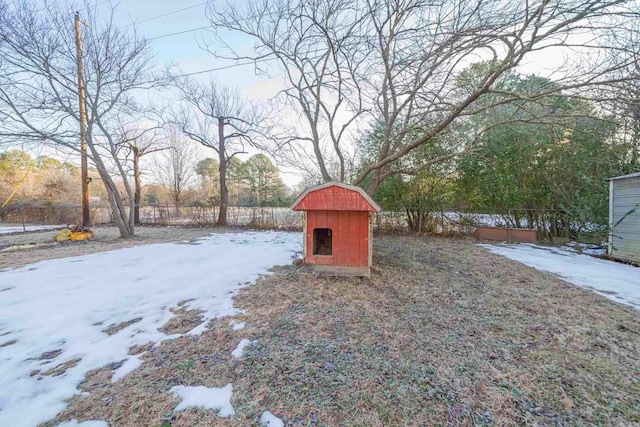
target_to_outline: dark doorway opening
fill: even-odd
[[[317,228],[313,230],[313,255],[332,255],[332,233],[331,229],[327,228]]]

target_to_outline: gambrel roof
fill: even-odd
[[[308,188],[297,198],[291,206],[291,209],[296,211],[307,210],[341,210],[377,212],[381,210],[378,204],[360,187],[332,181],[316,186]]]

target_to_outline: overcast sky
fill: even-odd
[[[209,27],[210,23],[205,14],[206,2],[199,0],[174,1],[170,0],[122,0],[117,9],[117,18],[120,24],[129,25],[133,22],[137,22],[140,33],[151,40],[159,67],[172,63],[186,73],[190,73],[230,65],[234,62],[217,58],[210,52],[203,49],[205,42],[213,40],[211,30],[189,31],[202,27]],[[252,64],[224,70],[201,74],[195,78],[206,80],[213,77],[222,84],[240,89],[246,98],[256,100],[266,100],[276,94],[284,86],[279,79],[268,79],[256,76]],[[535,73],[542,76],[551,76],[551,71],[562,65],[564,58],[569,52],[557,50],[553,51],[549,50],[537,55],[531,55],[518,71],[525,73]],[[236,33],[225,32],[217,34],[233,49],[248,53],[252,52],[253,42],[246,37]],[[292,185],[300,181],[300,176],[287,170],[283,177],[287,184]],[[97,4],[100,13],[100,7],[104,8],[104,13],[108,12],[109,3]],[[154,39],[154,38],[184,31],[186,33]],[[236,4],[242,0],[230,0]],[[471,62],[481,58],[470,58]]]
[[[123,0],[117,5],[116,22],[124,27],[136,21],[139,33],[150,40],[159,69],[171,64],[184,73],[191,73],[235,64],[235,62],[218,58],[212,53],[205,49],[205,43],[210,43],[213,39],[210,24],[205,15],[206,2],[199,0],[182,1],[168,0]],[[193,76],[194,79],[206,81],[213,78],[223,85],[238,88],[247,99],[265,101],[276,94],[282,87],[282,83],[277,79],[270,79],[256,76],[253,65],[244,65]],[[218,33],[230,47],[239,51],[251,52],[253,43],[245,37],[236,33]],[[296,185],[302,178],[294,171],[283,171],[282,176],[287,185]],[[98,13],[108,13],[110,6],[108,2],[102,3],[98,2],[97,9]],[[216,153],[209,149],[203,149],[203,155],[216,157]],[[249,149],[249,154],[240,157],[244,160],[258,151]],[[191,31],[202,27],[209,27],[210,29]]]
[[[192,73],[234,64],[233,61],[216,58],[214,54],[203,49],[204,43],[212,40],[210,23],[206,17],[206,2],[199,0],[122,0],[116,4],[116,24],[133,29],[132,23],[136,23],[140,34],[150,39],[158,68],[163,70],[166,65],[174,64],[177,70],[187,73]],[[254,100],[267,100],[283,88],[282,82],[277,78],[268,79],[260,76],[256,76],[252,65],[245,65],[222,70],[200,74],[193,78],[206,81],[212,77],[225,86],[238,88],[246,98]],[[567,52],[557,51],[546,51],[539,55],[529,57],[527,61],[518,71],[525,73],[534,73],[544,76],[549,76],[551,70],[561,65]],[[240,34],[227,32],[218,34],[230,46],[236,50],[249,53],[252,49],[253,42]],[[296,185],[302,179],[295,171],[289,170],[283,172],[283,180],[289,185]],[[96,11],[98,16],[109,13],[111,6],[109,1],[96,0]],[[216,157],[216,153],[209,149],[202,149],[203,156]],[[246,160],[250,154],[256,154],[254,150],[240,159]],[[164,97],[162,93],[154,96]],[[198,29],[202,27],[209,27],[209,29]],[[235,2],[247,0],[230,0]],[[87,11],[80,9],[81,14]],[[165,92],[164,96],[171,95]]]

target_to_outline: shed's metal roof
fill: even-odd
[[[609,181],[614,180],[616,180],[630,178],[640,177],[640,172],[635,172],[637,173],[633,173],[616,177],[613,177],[608,179]]]

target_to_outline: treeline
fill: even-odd
[[[79,205],[81,199],[80,170],[75,164],[46,156],[39,156],[35,158],[19,149],[0,153],[0,205],[10,198],[10,203],[49,206]],[[169,181],[141,184],[142,205],[166,205],[176,207],[176,199],[179,206],[219,206],[220,201],[219,186],[219,166],[217,160],[209,157],[199,161],[194,157],[184,160],[187,164],[183,171],[171,171]],[[278,169],[264,154],[256,154],[243,162],[236,157],[230,160],[227,170],[230,206],[289,206],[296,193],[287,187],[280,178]],[[95,169],[90,169],[89,175],[92,179],[90,186],[91,206],[96,207],[107,206],[107,193]],[[151,162],[145,170],[150,177],[162,173],[157,163]],[[130,204],[121,182],[116,182],[125,203]],[[183,186],[178,186],[170,180],[183,181]],[[167,158],[175,157],[175,152],[171,152]],[[178,188],[181,194],[176,194]]]
[[[226,173],[227,179],[226,183],[229,193],[229,206],[288,206],[295,196],[294,191],[286,186],[280,177],[278,168],[264,154],[255,154],[244,162],[234,156],[228,163]],[[181,177],[175,173],[168,173],[160,172],[174,182],[167,182],[163,184],[150,184],[142,187],[142,205],[168,205],[173,206],[177,204],[183,206],[220,206],[219,162],[213,158],[206,158],[194,164],[192,170],[188,171]],[[189,181],[187,186],[182,190],[182,194],[177,194],[179,187],[175,184],[177,180]],[[168,157],[175,155],[169,152]]]
[[[78,167],[68,162],[64,162],[48,156],[39,156],[35,158],[20,150],[11,150],[0,153],[0,206],[8,201],[15,203],[28,203],[49,205],[54,204],[63,204],[78,203],[80,199],[80,179]]]
[[[494,106],[452,128],[435,143],[422,147],[389,170],[374,196],[387,209],[406,211],[410,224],[429,224],[428,218],[431,211],[458,210],[502,215],[503,222],[512,227],[535,227],[546,237],[560,236],[580,239],[586,234],[605,233],[608,221],[608,178],[640,170],[640,123],[637,106],[621,120],[601,107],[557,93],[552,96],[532,101],[521,100],[499,104],[495,99],[479,100]],[[553,85],[551,81],[535,76],[526,76],[510,73],[501,85],[517,91],[534,94]],[[375,158],[379,145],[378,129],[374,128],[361,142],[365,160],[362,167],[366,167],[368,158]],[[431,159],[445,157],[454,150],[459,150],[462,143],[474,146],[467,154],[432,164]],[[473,144],[474,129],[487,129]],[[421,215],[424,221],[416,221]]]

